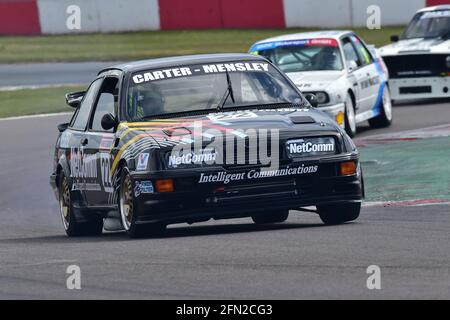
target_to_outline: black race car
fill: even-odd
[[[255,223],[274,223],[286,221],[290,209],[316,211],[325,224],[336,224],[356,219],[359,215],[364,189],[358,151],[350,138],[327,114],[313,108],[314,96],[303,96],[288,78],[268,61],[261,57],[247,54],[213,54],[149,60],[120,65],[102,70],[86,91],[67,94],[66,101],[76,110],[70,122],[57,126],[60,132],[56,145],[51,183],[59,202],[64,229],[69,236],[101,234],[103,228],[110,230],[124,229],[131,237],[162,232],[168,224],[201,222],[212,219],[251,217]]]

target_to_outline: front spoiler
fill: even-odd
[[[170,224],[187,222],[191,223],[215,219],[223,219],[245,217],[273,210],[295,210],[301,207],[354,202],[361,202],[364,196],[364,188],[361,173],[348,176],[322,176],[318,175],[275,178],[266,178],[269,180],[241,184],[220,186],[216,185],[205,187],[195,186],[179,192],[141,194],[135,198],[135,207],[137,211],[137,224],[154,223],[161,223]],[[140,174],[132,175],[134,182],[145,178]]]

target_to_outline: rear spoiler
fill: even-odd
[[[66,94],[65,99],[66,97],[66,102],[70,107],[77,108],[79,107],[82,100],[86,92],[84,91],[78,91],[80,92],[68,93]]]

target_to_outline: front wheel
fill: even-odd
[[[322,221],[327,225],[332,225],[341,224],[347,222],[352,221],[358,218],[360,213],[361,203],[346,203],[342,204],[330,205],[317,206],[318,213]]]
[[[273,211],[262,213],[263,214],[253,215],[252,218],[253,222],[257,224],[265,224],[280,223],[286,221],[289,215],[289,211],[287,210],[284,210],[280,211]]]
[[[392,101],[390,95],[389,88],[385,85],[383,90],[382,97],[382,103],[381,110],[380,114],[376,117],[368,120],[371,127],[376,128],[378,128],[387,127],[391,125],[393,117],[392,106]]]
[[[132,238],[137,238],[147,236],[161,235],[165,230],[166,226],[162,224],[143,224],[141,225],[137,224],[137,216],[136,201],[134,196],[132,179],[129,171],[127,167],[123,167],[120,181],[119,200],[119,209],[123,227],[127,233]]]
[[[103,218],[92,213],[90,214],[86,213],[86,217],[83,222],[79,222],[75,214],[75,210],[73,206],[69,181],[65,175],[62,172],[59,178],[59,198],[60,212],[64,229],[66,233],[69,237],[82,236],[93,236],[100,235],[103,230]]]
[[[356,124],[355,107],[352,99],[350,95],[347,95],[345,102],[345,115],[344,120],[345,130],[350,137],[354,137],[356,134]]]

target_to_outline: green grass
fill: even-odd
[[[382,145],[376,145],[360,148],[366,191],[366,201],[394,201],[424,199],[450,199],[450,172],[447,168],[450,155],[450,141],[448,137],[439,138],[421,139],[414,141],[404,141]]]
[[[0,118],[15,116],[36,114],[60,112],[70,112],[72,109],[65,104],[65,94],[68,92],[72,92],[85,89],[86,88],[74,87],[61,87],[59,88],[31,89],[26,89],[14,91],[0,91]]]
[[[26,37],[0,37],[0,63],[40,62],[57,61],[97,61],[130,60],[167,56],[202,53],[225,52],[246,52],[254,42],[269,37],[282,34],[308,31],[318,29],[289,29],[275,30],[271,29],[245,30],[221,30],[160,31],[125,33],[44,36]],[[404,27],[387,27],[380,30],[369,30],[365,28],[358,28],[354,29],[367,43],[379,46],[388,43],[390,34],[399,34]]]

